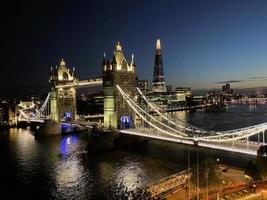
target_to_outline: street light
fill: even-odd
[[[224,186],[225,182],[223,179],[222,184],[223,195],[224,197],[225,190]]]
[[[218,157],[216,160],[218,165],[218,169],[220,165],[219,166],[220,162],[220,159]]]

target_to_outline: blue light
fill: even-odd
[[[126,128],[131,128],[132,126],[132,119],[130,115],[124,115],[120,117],[120,122],[121,128],[128,129]]]
[[[69,151],[68,150],[67,140],[65,136],[61,141],[60,146],[60,151],[63,157],[66,157],[67,156]]]
[[[70,112],[66,112],[65,114],[64,112],[64,117],[67,118],[71,118],[71,113]]]
[[[69,136],[67,136],[62,139],[60,143],[60,152],[64,159],[65,158],[66,158],[70,152],[70,146],[76,143],[77,141],[77,136],[73,135]]]
[[[65,129],[63,130],[71,128],[71,124],[66,123],[62,123],[62,129]]]

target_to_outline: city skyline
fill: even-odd
[[[154,54],[156,40],[160,37],[163,54],[163,62],[166,83],[174,86],[187,86],[193,89],[204,89],[221,88],[223,83],[229,82],[233,88],[267,87],[267,47],[266,43],[267,23],[265,11],[267,7],[267,2],[263,1],[254,2],[250,1],[231,1],[215,2],[206,0],[201,2],[193,1],[169,1],[163,4],[150,1],[142,2],[125,2],[121,1],[111,2],[97,1],[87,2],[83,1],[35,2],[17,2],[13,5],[5,5],[4,17],[7,17],[4,24],[5,30],[2,36],[4,51],[1,69],[2,68],[0,89],[4,95],[10,95],[10,91],[17,93],[23,90],[27,92],[41,92],[48,89],[48,79],[50,67],[56,65],[62,57],[70,67],[75,67],[78,78],[83,79],[101,75],[101,64],[103,52],[110,52],[119,40],[128,59],[134,52],[137,70],[137,74],[140,79],[148,79],[151,83],[153,76]]]
[[[16,0],[2,2],[0,16],[1,22],[0,97],[0,190],[2,199],[59,199],[118,200],[123,199],[142,200],[247,199],[267,199],[267,26],[267,0],[169,0],[165,1],[145,0],[55,0]]]

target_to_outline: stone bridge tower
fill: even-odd
[[[76,119],[76,89],[74,85],[73,87],[74,84],[77,80],[75,76],[75,69],[70,70],[70,69],[66,67],[66,63],[63,59],[60,61],[60,65],[53,70],[53,68],[51,68],[50,77],[49,82],[51,86],[50,97],[50,104],[51,120],[56,122],[67,121],[72,121]],[[69,85],[71,86],[66,86]]]
[[[103,82],[104,102],[104,128],[109,130],[114,129],[118,129],[129,128],[134,126],[136,117],[134,112],[129,108],[116,88],[117,83],[134,101],[136,94],[136,69],[134,61],[134,57],[132,54],[132,59],[130,65],[127,61],[124,56],[120,43],[118,43],[115,48],[112,60],[108,60],[104,54],[102,65]]]

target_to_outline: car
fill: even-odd
[[[223,169],[222,172],[228,172],[229,168],[230,167],[227,167]]]

